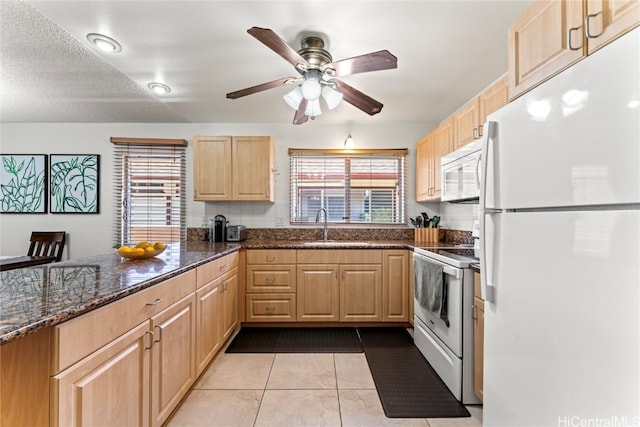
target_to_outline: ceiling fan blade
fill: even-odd
[[[335,76],[341,76],[367,72],[389,69],[397,68],[397,58],[387,50],[383,50],[379,51],[358,56],[337,61],[329,64],[324,67],[325,69],[330,68],[335,70]]]
[[[246,31],[255,38],[271,49],[298,69],[309,67],[309,63],[295,50],[286,43],[287,42],[270,29],[257,27],[253,27]]]
[[[296,111],[295,115],[294,116],[293,124],[297,125],[305,123],[308,119],[308,116],[305,115],[305,111],[307,106],[308,101],[304,98],[303,98],[300,103],[299,107]]]
[[[301,78],[292,77],[288,77],[279,79],[269,82],[261,84],[226,94],[226,98],[231,99],[236,99],[248,95],[284,85],[298,82]]]
[[[369,115],[374,115],[380,112],[383,107],[383,104],[356,89],[341,81],[333,78],[331,81],[336,83],[336,89],[343,94],[343,99],[347,102],[358,108]]]

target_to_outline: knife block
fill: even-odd
[[[415,243],[435,243],[439,242],[439,234],[440,228],[415,228]]]

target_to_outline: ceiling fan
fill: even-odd
[[[387,49],[333,62],[332,56],[324,47],[324,41],[319,36],[306,36],[301,43],[301,49],[296,51],[271,29],[253,27],[246,31],[294,66],[300,76],[282,78],[226,94],[228,99],[235,99],[269,89],[295,83],[296,88],[284,96],[285,101],[296,111],[292,124],[301,124],[321,114],[319,98],[323,97],[329,109],[335,108],[342,99],[370,115],[377,114],[382,110],[383,104],[336,78],[353,74],[397,68],[397,59]]]

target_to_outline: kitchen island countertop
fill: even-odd
[[[170,245],[165,252],[155,258],[144,260],[126,260],[120,257],[115,250],[107,254],[38,266],[5,271],[0,272],[0,345],[8,343],[42,328],[55,325],[137,292],[220,257],[239,250],[243,245],[236,243],[216,243],[190,241],[179,247]]]

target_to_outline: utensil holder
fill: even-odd
[[[440,228],[415,228],[415,243],[435,243],[439,241],[439,234]]]

